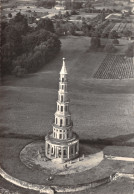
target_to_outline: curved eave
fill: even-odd
[[[71,125],[67,126],[65,126],[59,127],[61,126],[59,126],[54,123],[53,122],[52,126],[58,129],[63,130],[67,130],[72,128],[73,126],[71,122]]]
[[[64,146],[65,145],[74,144],[74,143],[79,141],[79,136],[75,133],[73,133],[73,137],[69,139],[64,140],[53,138],[52,133],[51,135],[47,135],[45,138],[45,140],[50,142],[52,144]]]
[[[63,117],[67,118],[65,117],[70,117],[72,115],[69,113],[62,113],[64,114],[56,112],[54,115],[61,118]]]
[[[57,103],[62,104],[62,105],[65,104],[69,104],[71,102],[69,101],[62,102],[58,100],[57,99]]]

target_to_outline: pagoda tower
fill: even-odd
[[[63,57],[63,64],[60,73],[59,87],[57,105],[57,110],[55,114],[55,120],[53,124],[53,132],[49,134],[45,137],[45,154],[47,158],[52,159],[60,158],[65,161],[70,160],[76,158],[79,154],[79,138],[77,134],[72,131],[73,125],[73,123],[71,119],[71,114],[69,109],[69,105],[70,101],[68,95],[67,86],[68,84],[67,73],[68,75],[65,63],[65,59]]]

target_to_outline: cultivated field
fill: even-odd
[[[104,29],[102,33],[104,37],[106,35],[113,31],[116,31],[121,38],[122,36],[125,37],[126,35],[125,36],[125,31],[127,31],[128,30],[132,32],[133,35],[134,28],[134,24],[133,23],[121,22],[111,22],[107,24],[104,28]]]
[[[134,78],[134,60],[131,56],[131,58],[124,58],[124,56],[120,55],[112,55],[108,54],[100,66],[97,71],[94,75],[93,77],[99,79],[123,79]]]
[[[22,179],[24,175],[29,181],[30,175],[18,159],[20,150],[28,143],[39,137],[44,137],[45,134],[52,130],[52,124],[56,109],[57,91],[58,87],[59,73],[62,63],[62,56],[66,58],[67,69],[69,74],[69,92],[71,100],[71,107],[72,117],[74,124],[74,129],[79,135],[81,140],[97,144],[97,142],[101,140],[102,144],[98,145],[108,154],[118,154],[122,153],[123,156],[130,157],[132,152],[132,148],[126,146],[129,142],[133,143],[134,134],[133,131],[134,121],[133,117],[134,113],[134,79],[116,80],[106,80],[94,79],[93,76],[104,60],[107,54],[103,53],[93,53],[89,52],[90,38],[84,37],[71,37],[62,38],[62,50],[55,60],[54,60],[39,72],[34,74],[27,75],[23,78],[5,77],[3,81],[3,85],[0,89],[0,108],[1,112],[0,119],[0,157],[1,155],[0,163],[4,168],[4,169],[14,173],[17,177],[22,171],[24,174],[20,175]],[[132,190],[132,184],[127,180],[124,187],[125,180],[123,179],[115,183],[112,183],[105,187],[106,186],[90,191],[99,194],[115,193],[115,189],[125,194],[131,194]],[[40,173],[35,177],[31,177],[31,180],[36,181],[37,178],[42,182],[47,179],[41,180],[40,179]],[[107,147],[107,143],[109,140],[115,147]],[[124,142],[124,147],[118,146],[118,142]],[[128,166],[120,163],[126,170]],[[90,173],[87,173],[87,177],[91,179]],[[66,180],[71,182],[70,176]],[[11,188],[6,183],[1,183],[7,185],[7,188]],[[85,191],[84,194],[89,194],[89,191]],[[71,180],[75,180],[74,174]],[[15,158],[16,162],[15,164],[13,158]],[[86,175],[83,174],[83,180]],[[77,181],[79,182],[79,177],[77,177]],[[61,177],[60,181],[64,181]],[[105,168],[102,165],[102,170]]]

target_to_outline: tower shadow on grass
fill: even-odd
[[[80,143],[90,145],[94,145],[98,146],[96,145],[102,146],[99,148],[104,148],[106,146],[113,146],[111,145],[115,146],[113,145],[120,146],[134,146],[134,142],[128,142],[129,140],[134,138],[134,133],[130,134],[124,135],[120,135],[115,137],[109,138],[99,139],[101,138],[93,139],[80,139]]]

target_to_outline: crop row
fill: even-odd
[[[134,31],[134,24],[132,23],[116,23],[114,27],[113,27],[111,31],[115,31],[114,30],[119,33],[121,33],[125,31],[126,30]]]
[[[115,24],[116,23],[112,23],[108,24],[105,28],[104,27],[103,34],[111,33],[110,32],[113,28]]]
[[[124,59],[124,56],[108,55],[106,57],[100,66],[97,71],[94,75],[93,77],[99,79],[119,79],[134,78],[134,69],[133,60],[132,58],[128,58]]]

